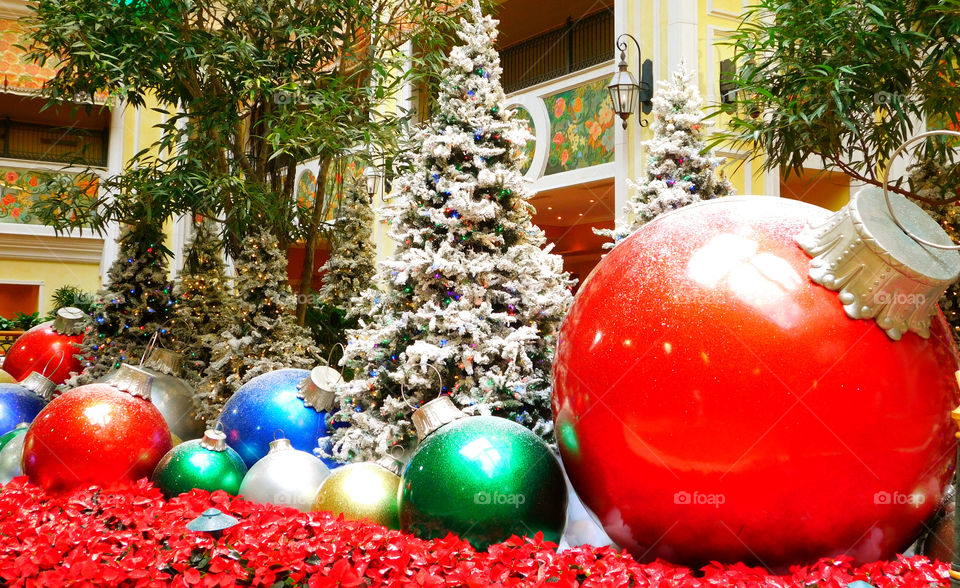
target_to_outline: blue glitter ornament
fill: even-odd
[[[0,383],[0,435],[12,430],[21,422],[31,422],[45,405],[44,401],[32,391],[19,384]]]
[[[228,445],[235,450],[249,467],[268,453],[270,442],[277,438],[286,437],[295,449],[311,453],[318,447],[318,439],[327,436],[326,412],[306,406],[303,399],[298,396],[298,387],[311,373],[306,369],[280,369],[257,377],[241,387],[226,403],[219,418],[219,423],[226,435]]]

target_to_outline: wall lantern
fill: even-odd
[[[618,66],[618,70],[614,75],[608,87],[616,114],[622,119],[623,128],[627,129],[627,120],[634,111],[635,105],[639,100],[643,114],[650,114],[652,107],[653,81],[653,65],[651,60],[643,61],[639,43],[631,34],[624,33],[617,38],[616,47],[620,52],[620,60]],[[629,70],[626,55],[628,45],[624,37],[632,41],[637,48],[638,58],[642,63],[639,83]],[[640,127],[648,124],[638,116]]]

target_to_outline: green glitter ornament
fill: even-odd
[[[209,491],[222,490],[232,495],[238,494],[240,485],[247,471],[245,464],[237,452],[226,445],[225,434],[217,430],[207,430],[203,438],[184,442],[171,449],[159,462],[153,474],[153,481],[168,498],[199,488]]]
[[[441,396],[414,412],[413,421],[421,442],[403,474],[400,491],[400,522],[402,529],[425,539],[443,537],[452,531],[481,551],[514,535],[531,537],[540,531],[546,541],[560,542],[566,518],[567,491],[561,468],[556,458],[538,436],[518,423],[492,416],[466,417],[447,396]]]

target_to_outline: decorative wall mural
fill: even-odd
[[[544,176],[552,174],[612,162],[614,158],[614,126],[615,115],[607,87],[607,79],[603,78],[544,98],[550,119],[550,151]]]
[[[32,208],[36,200],[46,197],[44,186],[53,179],[50,173],[19,168],[5,167],[0,169],[0,223],[38,225],[42,224],[33,211]],[[78,186],[85,187],[84,191],[86,195],[92,199],[96,198],[99,182],[77,177],[76,181]],[[60,180],[70,182],[69,176],[60,176]]]
[[[331,221],[335,216],[336,208],[340,203],[344,190],[352,188],[365,191],[364,166],[351,158],[341,158],[331,163],[328,175],[325,196],[325,221]],[[309,216],[312,212],[316,197],[317,183],[318,179],[312,171],[308,170],[302,173],[296,187],[296,203],[301,217]]]
[[[526,124],[528,130],[533,138],[526,143],[523,152],[523,158],[520,169],[521,173],[526,174],[532,164],[537,144],[535,124],[532,116],[528,110],[521,106],[513,106],[514,113],[513,119],[522,124]]]
[[[308,212],[312,210],[314,198],[317,186],[317,178],[311,170],[307,170],[301,174],[296,190],[297,205],[301,212]]]

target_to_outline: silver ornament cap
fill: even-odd
[[[223,452],[227,450],[226,436],[223,431],[212,429],[205,430],[205,432],[200,444],[204,448],[212,451]]]
[[[270,454],[277,453],[283,451],[294,450],[294,449],[289,439],[284,438],[280,438],[274,440],[269,443],[269,448],[268,455]]]
[[[937,311],[937,302],[947,288],[960,278],[960,252],[923,246],[902,230],[891,215],[882,190],[869,186],[852,195],[849,204],[820,223],[811,225],[796,236],[796,242],[812,257],[809,274],[814,282],[839,293],[839,297],[846,313],[851,319],[874,319],[892,340],[898,340],[909,330],[927,339],[932,319]],[[901,195],[890,194],[891,205],[902,226],[920,238],[936,244],[954,245],[945,231],[921,208]]]
[[[151,369],[161,373],[179,377],[181,373],[183,360],[183,355],[163,348],[153,347],[146,357],[143,366],[145,368]]]
[[[419,442],[430,434],[444,425],[466,416],[452,401],[448,396],[441,396],[428,402],[416,410],[412,416],[412,421],[416,430]]]
[[[311,370],[310,375],[302,381],[298,387],[298,396],[303,399],[306,406],[311,407],[318,411],[329,411],[335,406],[335,393],[336,385],[342,381],[342,376],[338,371],[327,366],[317,366]]]
[[[86,323],[87,315],[80,309],[73,307],[64,307],[57,310],[56,316],[53,322],[53,330],[61,334],[72,335],[83,333],[86,327]]]
[[[153,383],[153,376],[149,373],[139,368],[126,364],[121,364],[118,370],[108,377],[104,382],[120,390],[150,402],[151,400],[151,391]]]
[[[377,465],[386,469],[399,477],[402,473],[404,464],[403,462],[391,456],[385,456],[373,462]]]
[[[52,381],[39,373],[34,371],[29,374],[20,384],[20,385],[29,390],[45,401],[50,401],[56,388],[56,384]]]

